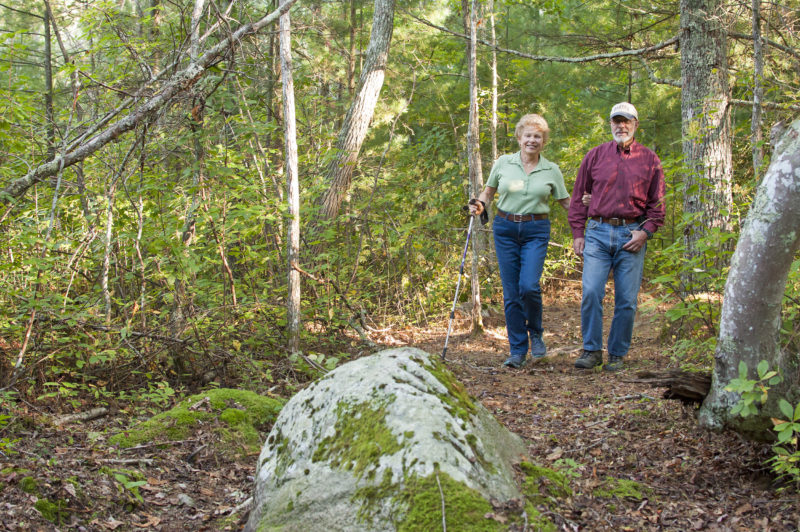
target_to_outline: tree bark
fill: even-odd
[[[719,0],[680,0],[682,99],[681,103],[684,164],[687,172],[685,181],[684,212],[694,218],[684,237],[689,259],[698,255],[697,244],[708,228],[730,229],[729,211],[732,204],[732,177],[730,95],[728,79],[726,35],[723,23],[724,11]],[[690,286],[691,280],[685,279]]]
[[[752,0],[753,36],[753,60],[754,64],[753,81],[753,101],[751,127],[751,136],[754,177],[756,182],[759,180],[763,163],[764,152],[762,143],[763,139],[762,132],[762,108],[761,103],[763,99],[763,44],[760,25],[760,0]]]
[[[384,79],[391,38],[393,32],[394,0],[375,0],[372,31],[366,53],[366,59],[360,78],[360,88],[348,111],[338,137],[336,158],[328,165],[327,174],[328,188],[321,198],[321,216],[325,219],[332,219],[336,217],[346,194],[349,189],[360,149],[367,133]]]
[[[777,398],[786,397],[793,405],[800,399],[799,378],[797,370],[798,354],[783,352],[777,342],[781,319],[782,302],[791,265],[800,245],[800,137],[800,120],[796,120],[781,137],[768,170],[758,187],[755,199],[748,214],[732,259],[730,272],[726,284],[711,390],[700,411],[699,421],[702,426],[717,430],[729,428],[751,438],[764,439],[768,437],[772,417],[782,417],[777,407]],[[759,413],[745,418],[732,414],[731,410],[740,399],[740,395],[723,389],[738,375],[738,362],[744,362],[750,370],[750,378],[754,378],[757,364],[766,359],[771,369],[780,371],[786,380],[770,389],[767,403],[761,408]]]
[[[293,354],[299,352],[300,328],[300,307],[301,293],[299,265],[300,220],[299,205],[298,156],[297,146],[295,106],[291,49],[291,24],[289,12],[280,17],[280,52],[283,87],[282,92],[283,99],[285,162],[289,219],[287,245],[287,263],[288,287],[287,310],[287,349]]]
[[[492,162],[496,161],[498,157],[497,135],[498,113],[498,83],[497,60],[497,52],[496,47],[497,43],[494,10],[494,0],[489,0],[488,9],[489,9],[490,35],[492,47],[491,58],[491,115],[490,124],[492,147]]]
[[[470,36],[467,47],[469,70],[469,123],[467,135],[467,146],[469,173],[469,197],[473,198],[478,196],[483,189],[482,164],[480,148],[477,66],[477,12],[480,6],[478,0],[473,0],[468,5],[468,0],[462,0],[462,6],[469,19],[468,28]],[[481,241],[480,232],[476,231],[476,235],[472,242],[471,293],[472,334],[482,333],[484,329],[481,312],[480,283],[478,272],[479,259],[485,247]]]

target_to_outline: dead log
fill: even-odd
[[[646,371],[637,374],[637,379],[628,381],[633,382],[650,384],[652,387],[667,388],[663,394],[665,399],[677,399],[687,404],[702,403],[711,388],[711,372],[693,372],[676,369],[672,369],[658,372]]]

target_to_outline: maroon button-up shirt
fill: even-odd
[[[586,221],[589,217],[598,216],[609,218],[617,218],[642,219],[641,228],[653,232],[663,225],[665,213],[664,201],[665,187],[664,174],[660,160],[654,152],[635,141],[624,150],[614,141],[607,142],[592,149],[588,152],[581,163],[573,190],[568,216],[573,238],[583,238]],[[582,205],[581,199],[584,193],[592,194],[589,207]]]

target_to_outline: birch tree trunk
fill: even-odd
[[[753,81],[753,101],[751,127],[752,157],[753,161],[754,178],[757,183],[759,179],[763,162],[764,152],[762,144],[763,139],[762,132],[763,68],[763,44],[760,25],[760,0],[752,0],[753,48],[753,60],[754,64]]]
[[[800,120],[796,120],[782,135],[776,146],[771,164],[757,190],[756,197],[748,214],[732,259],[730,272],[726,284],[711,389],[699,412],[699,421],[702,426],[717,430],[729,428],[755,439],[766,439],[772,426],[771,417],[783,417],[777,407],[777,399],[783,395],[794,405],[800,400],[800,377],[797,370],[798,353],[782,352],[777,342],[781,319],[782,302],[791,265],[800,245]],[[781,371],[785,378],[783,383],[770,389],[768,401],[758,414],[743,418],[730,412],[740,399],[740,395],[723,389],[738,375],[738,364],[743,361],[750,370],[749,377],[755,378],[755,369],[761,360],[767,360],[770,368]]]
[[[497,45],[494,8],[494,0],[489,0],[488,8],[489,10],[490,33],[492,49],[491,56],[491,115],[490,122],[492,149],[492,162],[496,161],[498,157],[497,135],[498,115],[498,85],[497,56],[496,45]]]
[[[719,0],[680,0],[682,99],[681,103],[684,165],[687,173],[685,181],[684,212],[693,216],[692,226],[686,231],[685,242],[689,259],[698,255],[697,243],[708,228],[730,229],[729,209],[732,205],[732,176],[730,94],[728,80],[726,33],[723,23],[724,11]]]
[[[321,216],[325,219],[332,219],[336,217],[350,186],[360,150],[367,133],[384,79],[391,38],[393,32],[394,0],[375,0],[372,31],[366,53],[366,58],[360,78],[360,88],[348,111],[338,137],[335,158],[329,165],[327,171],[328,188],[321,198]]]
[[[298,268],[300,219],[299,204],[298,157],[296,133],[296,120],[291,51],[291,24],[288,10],[279,20],[281,69],[283,86],[282,93],[283,100],[285,160],[284,166],[287,184],[288,207],[289,219],[287,245],[287,263],[288,287],[287,310],[287,349],[293,354],[299,352],[300,326],[300,301],[301,297],[300,274]]]
[[[482,167],[480,145],[477,69],[477,12],[480,6],[478,0],[472,0],[468,8],[466,0],[462,4],[469,14],[469,32],[470,38],[467,48],[469,63],[469,79],[470,101],[469,124],[467,136],[467,147],[469,167],[469,198],[478,197],[483,188]],[[481,312],[480,283],[478,272],[479,259],[484,248],[480,232],[476,230],[476,235],[472,242],[471,294],[472,322],[472,334],[482,333],[484,329]]]

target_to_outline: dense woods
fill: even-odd
[[[762,358],[785,379],[766,407],[751,410],[770,439],[771,418],[796,416],[800,343],[800,262],[796,238],[787,240],[774,276],[763,269],[737,281],[770,294],[771,311],[764,335],[776,340],[760,356],[748,354],[746,374],[737,372],[739,357],[729,341],[723,295],[728,274],[746,263],[731,259],[752,203],[782,219],[785,234],[798,227],[797,210],[768,207],[775,195],[755,195],[775,152],[768,135],[774,123],[791,123],[800,110],[800,3],[714,0],[396,2],[389,0],[231,2],[135,0],[81,2],[5,0],[0,7],[0,383],[1,415],[23,400],[60,412],[81,411],[89,402],[123,404],[136,398],[220,386],[287,392],[354,356],[369,352],[377,338],[391,328],[446,322],[468,221],[461,207],[476,194],[496,155],[516,150],[513,126],[525,112],[542,113],[552,129],[545,156],[560,165],[570,190],[582,157],[590,147],[609,140],[608,111],[615,102],[632,101],[640,112],[637,140],[656,151],[664,163],[668,189],[666,226],[649,242],[646,288],[668,305],[670,343],[663,350],[675,368],[710,371],[718,348],[731,360],[715,396],[735,377],[771,388],[755,369]],[[460,297],[478,332],[482,326],[480,308],[502,309],[499,279],[487,231],[476,226],[471,265],[473,287]],[[564,212],[553,208],[553,233],[543,283],[580,278]],[[729,412],[747,392],[743,387],[725,399],[725,420],[706,418],[706,425],[736,427]],[[797,198],[797,172],[783,184]],[[759,242],[751,223],[747,243]],[[719,415],[719,402],[705,414]]]

